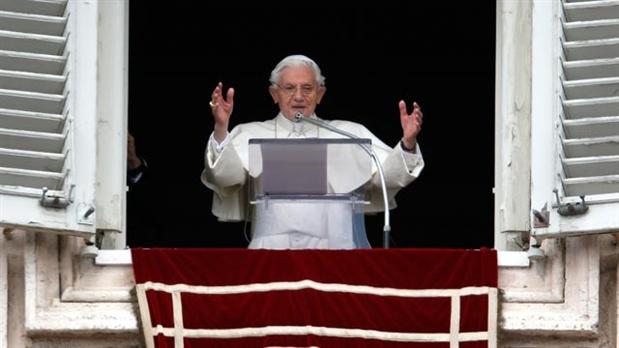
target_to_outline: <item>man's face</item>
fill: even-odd
[[[301,112],[305,115],[308,116],[314,113],[316,106],[319,104],[326,89],[324,86],[319,86],[312,69],[305,66],[288,67],[283,70],[280,75],[280,80],[276,86],[271,86],[269,89],[275,103],[279,105],[280,110],[285,117],[292,120],[297,112]]]

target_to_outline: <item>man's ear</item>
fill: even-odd
[[[269,92],[272,97],[274,104],[278,104],[278,96],[275,85],[274,87],[273,85],[269,86]]]
[[[317,93],[316,102],[317,104],[321,104],[320,103],[326,91],[326,86],[319,86],[318,89]]]

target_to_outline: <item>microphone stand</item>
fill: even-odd
[[[383,243],[385,249],[389,248],[390,234],[391,229],[390,224],[390,215],[388,199],[384,174],[384,171],[381,163],[372,147],[364,144],[359,144],[372,159],[377,167],[381,184],[382,193],[383,197],[384,211]],[[305,117],[300,111],[294,114],[294,121],[299,122],[303,121],[331,131],[353,139],[361,139],[360,137],[348,132],[339,129],[319,119],[314,119],[309,117]]]

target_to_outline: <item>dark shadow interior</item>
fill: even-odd
[[[278,112],[267,91],[270,71],[280,59],[289,54],[303,53],[317,61],[326,77],[327,93],[317,111],[322,118],[352,120],[364,124],[386,143],[393,145],[401,138],[397,101],[418,102],[424,110],[424,125],[419,140],[426,163],[424,171],[417,181],[398,194],[398,208],[392,211],[392,247],[450,247],[473,248],[493,246],[494,88],[495,45],[495,5],[493,1],[439,2],[421,1],[399,6],[344,6],[304,7],[289,4],[284,7],[215,5],[200,2],[180,1],[157,5],[132,1],[130,11],[130,61],[129,130],[135,136],[138,151],[148,164],[148,172],[139,186],[130,190],[128,212],[128,246],[199,247],[246,247],[243,223],[218,223],[210,211],[212,194],[199,180],[203,165],[203,152],[213,124],[208,103],[212,89],[218,81],[236,89],[232,126],[244,122],[271,119]],[[367,219],[368,236],[373,246],[382,245],[382,214]]]

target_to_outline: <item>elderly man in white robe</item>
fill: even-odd
[[[302,55],[293,55],[285,58],[277,64],[271,74],[269,91],[274,101],[279,107],[279,113],[274,119],[237,125],[230,133],[228,127],[234,104],[234,89],[229,87],[225,93],[221,81],[213,90],[210,103],[215,125],[208,142],[205,154],[205,168],[201,176],[202,182],[214,192],[212,212],[221,221],[239,221],[250,219],[252,223],[252,236],[249,248],[286,249],[349,249],[370,247],[365,231],[363,214],[384,211],[378,170],[373,166],[371,176],[363,186],[369,192],[370,204],[364,205],[351,220],[339,209],[335,209],[328,203],[305,202],[271,205],[253,205],[254,209],[250,208],[247,185],[249,180],[249,139],[264,138],[341,138],[342,136],[312,124],[295,120],[295,114],[317,119],[315,111],[326,91],[325,78],[317,64],[311,59]],[[399,101],[398,105],[403,136],[393,148],[387,146],[362,125],[347,121],[324,121],[335,127],[359,137],[371,139],[373,149],[383,166],[390,209],[395,207],[395,196],[398,191],[416,179],[425,165],[416,139],[421,129],[423,115],[419,105],[414,101],[409,115],[405,101]]]

